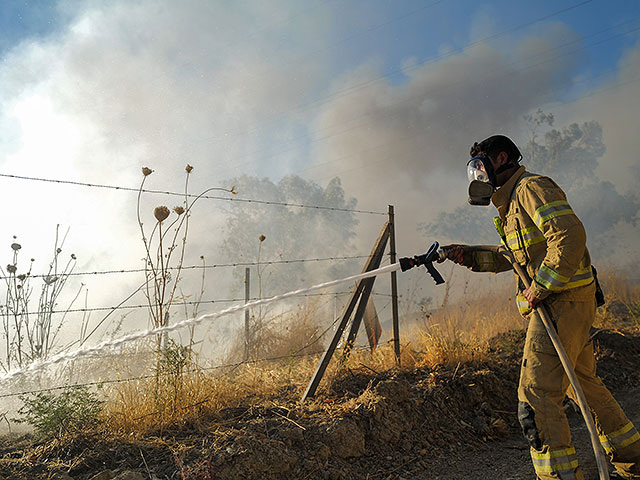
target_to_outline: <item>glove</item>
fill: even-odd
[[[469,257],[469,255],[465,255],[465,245],[455,244],[445,246],[441,247],[446,254],[446,259],[450,260],[457,264],[465,266],[469,266],[468,261],[465,257]],[[444,259],[438,260],[440,263],[444,261]]]

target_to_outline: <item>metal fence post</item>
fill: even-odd
[[[391,273],[391,284],[392,306],[393,328],[394,351],[397,365],[401,367],[399,332],[398,298],[397,287],[397,274],[395,271]],[[388,206],[390,238],[390,263],[396,263],[395,226],[394,209],[393,204]]]
[[[250,313],[248,309],[244,309],[244,341],[245,345],[244,352],[244,361],[247,361],[249,358],[250,336],[250,327],[249,323],[250,317]],[[250,296],[250,268],[246,266],[245,271],[245,304],[249,302]]]

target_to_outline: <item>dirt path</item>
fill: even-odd
[[[485,447],[472,451],[458,453],[455,458],[449,458],[449,466],[446,459],[442,459],[442,464],[435,465],[431,468],[408,469],[401,473],[399,478],[422,480],[476,480],[480,479],[493,480],[535,480],[535,474],[530,460],[528,447],[523,437],[518,434],[514,434],[505,439],[487,443]],[[574,444],[578,453],[580,464],[587,480],[595,480],[599,478],[597,468],[587,430],[580,413],[571,412],[569,418]],[[640,425],[640,387],[636,389],[618,392],[615,396],[635,425]]]

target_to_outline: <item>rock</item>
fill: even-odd
[[[300,443],[304,441],[304,435],[302,430],[298,428],[293,429],[289,429],[282,432],[282,436],[290,445],[293,444]]]
[[[410,386],[409,382],[403,379],[398,380],[394,379],[390,379],[381,382],[376,386],[376,390],[379,395],[394,403],[405,402],[410,396]]]
[[[359,457],[363,455],[365,451],[365,436],[363,432],[353,420],[345,419],[335,423],[327,429],[328,443],[332,446],[331,451],[335,456],[343,458]]]
[[[326,445],[321,443],[317,451],[315,456],[318,461],[322,464],[325,464],[328,460],[330,456],[331,452],[330,448]]]
[[[125,471],[117,476],[114,480],[145,480],[146,477],[142,474],[138,472],[132,471]]]
[[[95,475],[88,480],[113,480],[115,476],[111,470],[105,470]]]

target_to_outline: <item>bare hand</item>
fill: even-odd
[[[453,244],[441,247],[445,251],[447,258],[457,264],[462,265],[464,257],[464,249],[462,245],[456,244]]]
[[[522,292],[523,296],[527,299],[531,308],[534,308],[543,300],[535,296],[535,294],[531,291],[531,287],[529,287]]]

